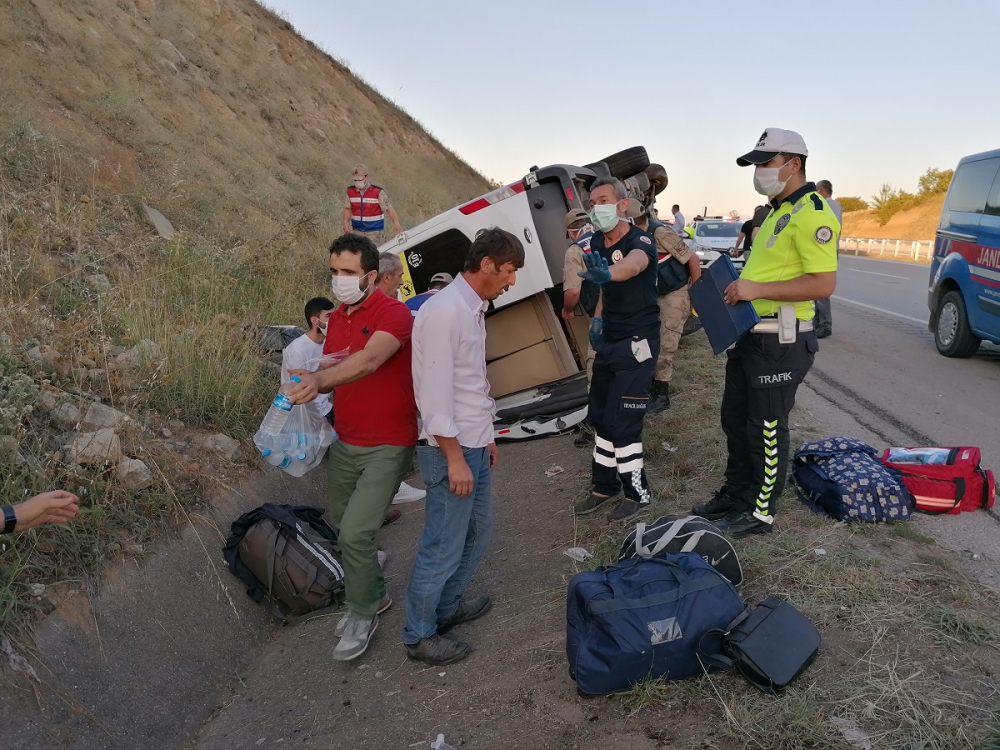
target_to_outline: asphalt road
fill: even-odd
[[[951,359],[938,354],[927,326],[926,292],[929,270],[927,265],[842,256],[833,306],[833,336],[821,341],[819,354],[806,382],[809,389],[882,440],[880,448],[890,445],[976,445],[983,450],[983,465],[1000,474],[1000,348],[986,343],[971,359]],[[1000,523],[983,513],[933,517],[934,531],[947,545],[988,555],[1000,564]],[[1000,504],[994,511],[1000,517]]]

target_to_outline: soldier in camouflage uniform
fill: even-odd
[[[669,385],[673,372],[673,362],[685,324],[692,312],[688,287],[701,276],[700,260],[672,228],[658,221],[650,222],[648,212],[636,204],[631,207],[634,223],[640,228],[650,232],[655,239],[658,258],[658,282],[660,317],[660,348],[647,413],[660,413],[670,408]]]

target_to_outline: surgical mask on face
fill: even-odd
[[[617,212],[617,204],[612,204],[608,205],[596,205],[592,207],[590,217],[596,227],[603,232],[608,232],[612,230],[617,226],[619,219]]]
[[[361,288],[359,278],[348,276],[331,276],[331,292],[340,302],[349,305],[354,305],[361,301],[365,296],[370,284],[366,283],[365,287]]]
[[[366,183],[362,180],[354,180],[353,182],[355,187],[359,190],[365,189],[364,188]]]
[[[318,323],[317,328],[321,335],[325,337],[326,336],[327,326],[326,324],[319,324]]]
[[[780,180],[780,171],[787,165],[782,165],[774,168],[756,167],[753,180],[755,190],[759,193],[770,198],[773,198],[781,194],[787,184],[787,180]]]

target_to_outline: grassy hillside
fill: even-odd
[[[339,216],[351,165],[364,161],[376,182],[387,188],[405,227],[489,189],[486,180],[435,140],[408,116],[262,6],[247,0],[26,0],[0,5],[0,357],[0,503],[18,501],[26,494],[56,486],[83,493],[82,516],[67,530],[49,529],[20,538],[0,560],[0,628],[25,604],[27,582],[79,579],[80,570],[100,564],[110,550],[137,550],[156,533],[159,521],[179,517],[206,477],[223,478],[237,467],[215,450],[199,447],[197,430],[245,438],[257,425],[277,382],[254,348],[252,329],[258,323],[298,323],[307,298],[328,292],[325,247],[340,230]],[[88,408],[98,400],[134,417],[119,431],[123,454],[149,464],[154,480],[142,490],[127,485],[114,462],[82,465],[65,452]],[[163,212],[178,231],[168,240],[159,238],[143,212],[144,203]]]
[[[892,216],[884,226],[880,226],[871,210],[846,213],[844,217],[843,236],[855,238],[918,240],[933,240],[939,220],[945,194],[938,194],[930,197],[914,208],[900,212]]]

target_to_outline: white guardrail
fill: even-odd
[[[934,247],[934,240],[917,241],[913,240],[851,238],[842,238],[840,240],[840,252],[847,252],[853,251],[853,255],[873,255],[911,260],[916,262],[929,263],[933,255]]]

